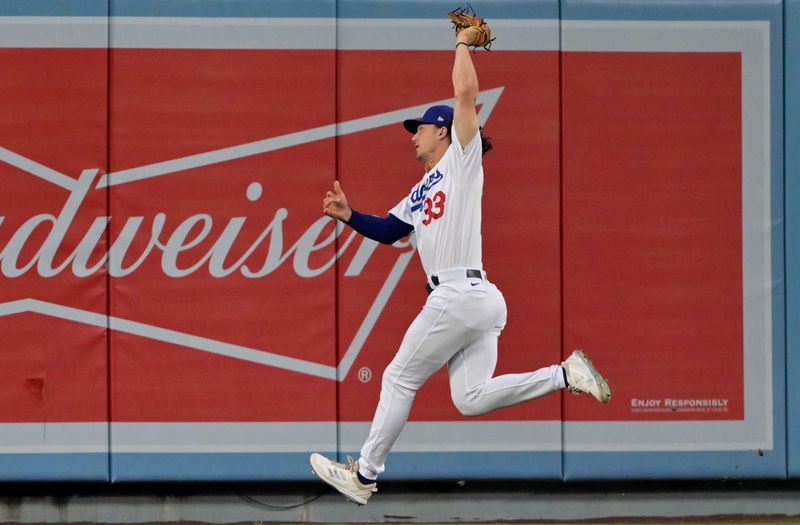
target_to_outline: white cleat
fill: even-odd
[[[606,380],[600,375],[591,362],[581,350],[575,350],[570,357],[565,360],[561,365],[565,371],[569,390],[574,393],[589,393],[599,401],[603,403],[609,403],[611,396],[611,391]]]
[[[332,461],[317,453],[313,453],[310,457],[310,462],[313,472],[325,482],[337,490],[347,498],[352,501],[360,505],[365,505],[372,494],[377,491],[377,483],[366,484],[362,484],[358,478],[358,462],[355,462],[349,455],[347,465],[338,462]]]

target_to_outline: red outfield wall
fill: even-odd
[[[0,123],[0,280],[0,325],[8,343],[1,353],[0,401],[8,479],[76,477],[23,458],[67,458],[88,478],[110,479],[305,479],[307,452],[355,452],[366,433],[379,393],[380,376],[425,298],[424,279],[410,238],[393,246],[376,246],[321,215],[321,198],[337,177],[358,210],[385,215],[421,175],[407,134],[398,123],[451,96],[449,40],[425,50],[359,49],[242,49],[229,45],[160,45],[154,44],[0,49],[0,98],[7,109]],[[387,474],[399,477],[628,477],[651,470],[608,468],[615,453],[688,454],[712,459],[677,474],[778,475],[785,450],[773,440],[772,334],[769,261],[747,259],[750,248],[769,245],[769,164],[766,168],[743,147],[743,136],[769,141],[769,114],[750,107],[754,89],[770,89],[772,79],[749,73],[771,59],[752,43],[767,33],[730,28],[731,49],[708,45],[709,35],[686,23],[690,48],[637,50],[635,39],[621,50],[593,44],[578,27],[562,29],[551,19],[539,41],[517,50],[519,34],[509,25],[511,45],[472,55],[481,79],[481,119],[496,148],[485,158],[484,265],[507,299],[510,320],[502,336],[497,373],[520,372],[559,362],[575,348],[583,348],[610,380],[614,401],[602,407],[589,398],[557,395],[467,420],[450,403],[446,372],[441,371],[421,390]],[[595,471],[570,470],[583,454],[592,455]],[[753,463],[739,458],[756,449],[768,452]],[[767,191],[766,224],[758,191]]]

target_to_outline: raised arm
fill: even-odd
[[[471,56],[468,45],[475,41],[479,30],[470,27],[462,30],[456,36],[455,56],[452,75],[455,99],[453,125],[462,148],[466,146],[475,136],[479,129],[479,124],[476,109],[476,101],[479,89],[477,75]]]

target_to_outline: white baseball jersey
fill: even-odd
[[[461,147],[454,127],[452,127],[452,142],[442,158],[423,177],[407,196],[389,212],[404,222],[413,226],[416,233],[417,246],[424,271],[429,276],[443,270],[465,268],[482,270],[481,206],[483,183],[482,152],[480,133],[475,136],[465,148]]]

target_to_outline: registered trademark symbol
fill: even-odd
[[[359,380],[364,383],[368,382],[370,381],[372,377],[372,373],[369,367],[363,367],[359,370],[358,374]]]

